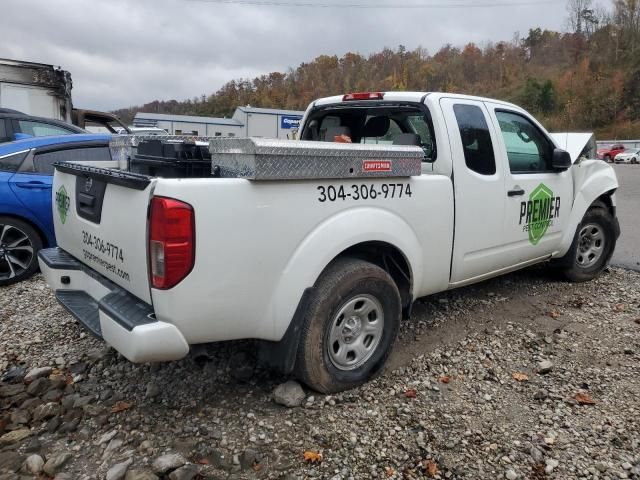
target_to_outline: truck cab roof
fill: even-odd
[[[457,94],[442,92],[417,92],[395,91],[389,91],[387,92],[375,92],[375,94],[379,94],[381,98],[373,98],[365,101],[403,102],[422,103],[428,96],[432,101],[437,101],[441,98],[455,98],[465,100],[486,101],[500,104],[513,109],[521,110],[521,108],[511,103],[489,98],[462,94]],[[351,100],[345,100],[346,95],[340,95],[322,98],[315,101],[310,105],[313,107],[318,107],[335,104],[343,103],[347,103]]]

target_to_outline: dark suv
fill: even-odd
[[[60,121],[46,118],[31,116],[12,109],[0,108],[0,143],[6,142],[29,137],[36,137],[66,135],[70,134],[87,133],[82,128]]]

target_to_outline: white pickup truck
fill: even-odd
[[[611,258],[620,231],[616,215],[615,191],[619,186],[613,169],[602,161],[584,159],[574,163],[532,116],[515,105],[491,99],[440,93],[388,92],[344,95],[317,100],[310,105],[301,124],[298,141],[234,140],[235,147],[218,156],[215,138],[211,143],[212,159],[200,159],[202,169],[181,170],[180,162],[163,166],[162,154],[147,156],[146,170],[108,169],[69,164],[58,164],[53,185],[55,229],[60,247],[39,252],[39,262],[46,279],[61,303],[83,324],[133,362],[169,361],[184,357],[195,344],[246,338],[261,340],[261,357],[320,392],[335,392],[356,386],[380,371],[391,350],[401,319],[409,317],[414,300],[549,260],[572,281],[591,280],[603,270]],[[276,158],[279,151],[300,148],[306,153],[300,158]],[[266,160],[258,165],[261,143]],[[349,169],[333,172],[333,165]]]

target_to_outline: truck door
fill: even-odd
[[[510,109],[497,104],[487,104],[495,128],[500,132],[496,153],[504,159],[503,163],[506,186],[505,196],[506,208],[503,230],[503,240],[506,246],[505,255],[513,265],[518,265],[551,255],[559,249],[564,228],[568,221],[573,199],[573,184],[570,170],[562,171],[554,170],[551,165],[552,156],[555,146],[546,133],[532,118],[523,112]]]
[[[441,105],[448,132],[453,163],[453,179],[455,198],[455,231],[450,283],[454,284],[464,282],[507,266],[504,257],[502,236],[505,202],[504,198],[505,186],[504,171],[501,157],[494,155],[494,148],[499,138],[485,106],[482,102],[449,98],[442,98]]]

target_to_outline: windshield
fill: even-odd
[[[387,145],[413,145],[422,147],[425,153],[425,160],[430,161],[436,160],[436,148],[432,121],[428,110],[423,105],[382,105],[378,106],[362,105],[339,105],[319,109],[311,114],[302,133],[301,140]]]

